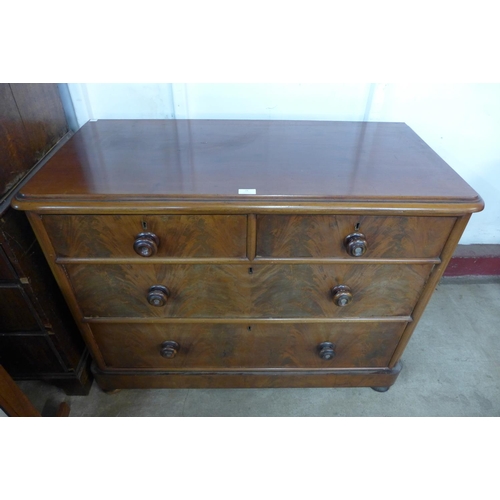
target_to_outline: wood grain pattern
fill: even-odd
[[[382,367],[386,366],[399,340],[405,324],[386,324],[374,323],[370,324],[314,325],[300,324],[278,325],[260,324],[250,325],[234,324],[206,325],[200,324],[173,325],[144,324],[124,325],[92,325],[92,329],[99,344],[108,368],[171,370],[231,370],[268,368],[283,369],[297,368],[326,369],[360,367]],[[173,359],[165,359],[160,354],[160,345],[167,340],[173,340],[181,346],[177,354]],[[335,357],[327,361],[319,358],[318,345],[326,340],[335,344]]]
[[[61,371],[61,376],[66,374],[68,369],[75,372],[86,352],[85,345],[80,336],[76,325],[48,265],[35,235],[24,213],[9,209],[0,220],[0,241],[11,264],[14,268],[18,277],[24,279],[19,284],[27,298],[33,313],[40,325],[40,329],[47,331],[51,342],[63,361],[63,365],[68,368]],[[12,308],[23,322],[25,317],[16,308]],[[12,375],[17,377],[17,372],[11,371]],[[29,315],[31,311],[27,310],[24,314]]]
[[[102,371],[95,366],[93,372],[100,387],[105,391],[122,388],[268,388],[285,388],[300,387],[304,388],[323,387],[366,387],[383,386],[388,387],[394,384],[401,370],[401,365],[397,365],[392,369],[360,369],[312,370],[308,371],[302,370],[249,371],[229,372],[212,371],[198,372],[176,372],[160,371],[152,372],[132,370],[121,371],[115,370]]]
[[[454,217],[392,217],[317,215],[313,216],[295,215],[258,215],[257,220],[257,257],[311,257],[315,258],[328,257],[353,258],[347,253],[344,243],[344,238],[355,231],[355,227],[359,224],[359,231],[365,235],[368,244],[366,253],[357,260],[373,258],[429,258],[438,257],[456,220]]]
[[[0,364],[0,408],[4,410],[6,415],[10,417],[40,417],[42,416],[16,384],[4,368]],[[54,416],[59,417],[65,417],[69,416],[70,410],[69,406],[66,402],[62,402],[58,406],[57,410]],[[50,401],[48,406],[53,406]]]
[[[29,153],[23,123],[9,84],[7,83],[0,83],[0,167],[0,202],[4,196],[26,173],[31,166]]]
[[[90,382],[90,373],[85,365],[88,358],[88,353],[59,289],[46,262],[25,214],[11,208],[10,204],[22,182],[43,166],[43,159],[68,138],[65,116],[56,84],[2,83],[0,87],[0,359],[14,379],[43,379],[56,384],[60,381],[68,393],[88,393]],[[9,285],[17,285],[17,289],[7,289]]]
[[[67,131],[67,126],[63,109],[60,100],[56,84],[16,84],[0,83],[0,200],[24,178],[35,164],[39,160],[48,152]]]
[[[483,210],[482,199],[404,124],[384,123],[231,121],[220,120],[104,121],[86,124],[24,187],[12,205],[27,210],[49,261],[96,362],[95,375],[102,389],[110,390],[122,387],[278,387],[391,386],[401,370],[397,361],[417,323],[465,223],[464,215]],[[353,244],[368,250],[358,259],[347,254],[343,239],[355,231],[364,234]],[[159,233],[160,246],[151,234],[136,245],[152,256],[145,258],[133,253],[134,236],[144,232]],[[345,284],[344,294],[353,300],[343,307],[335,306],[331,289]],[[320,359],[318,344],[334,342],[337,355],[331,360]],[[158,284],[167,288],[157,300],[151,295]],[[255,188],[256,195],[238,195],[240,188]]]
[[[64,257],[92,257],[96,258],[129,257],[145,261],[153,257],[145,258],[137,255],[133,248],[136,235],[145,231],[155,233],[160,241],[155,258],[168,257],[228,257],[246,257],[246,245],[247,233],[245,216],[211,215],[166,215],[160,216],[144,215],[107,216],[75,215],[71,216],[61,215],[44,215],[43,222],[58,255]]]
[[[49,266],[58,285],[76,322],[85,343],[91,352],[94,360],[98,366],[103,366],[103,362],[98,347],[95,343],[89,327],[80,321],[82,316],[80,308],[76,300],[68,278],[63,268],[55,263],[55,251],[39,215],[32,212],[28,212],[27,217],[39,242]]]
[[[44,214],[62,213],[67,214],[123,215],[146,214],[156,215],[189,214],[205,215],[220,214],[276,213],[287,215],[294,214],[311,215],[315,214],[360,215],[419,216],[461,216],[466,213],[475,213],[484,210],[484,203],[481,198],[471,201],[442,202],[430,203],[423,201],[396,201],[382,202],[366,200],[338,200],[327,198],[314,201],[306,198],[297,198],[283,202],[280,198],[271,198],[267,200],[256,198],[239,198],[195,200],[162,199],[140,200],[124,200],[120,201],[102,198],[94,200],[86,201],[75,198],[69,200],[62,197],[34,199],[26,197],[19,192],[10,204],[16,209]]]
[[[442,261],[439,265],[435,266],[426,284],[425,288],[422,292],[412,314],[416,321],[409,323],[395,352],[392,358],[389,366],[394,367],[399,361],[403,352],[409,341],[432,295],[450,260],[464,230],[470,218],[470,213],[458,219],[448,239],[441,255]]]
[[[256,222],[257,218],[255,214],[249,214],[247,217],[247,258],[251,261],[253,261],[256,255]]]
[[[293,121],[193,120],[99,120],[84,125],[38,175],[22,189],[20,198],[57,203],[67,200],[91,202],[99,200],[120,205],[127,201],[166,200],[171,199],[184,200],[225,201],[229,198],[246,199],[285,199],[364,200],[384,202],[396,201],[402,205],[419,200],[427,203],[464,202],[480,203],[480,197],[459,176],[404,123]],[[239,188],[256,188],[256,195],[238,195]]]
[[[38,411],[19,388],[1,365],[0,368],[0,408],[4,410],[9,417],[41,417],[41,415]]]
[[[10,86],[18,109],[21,115],[29,144],[30,158],[30,166],[34,165],[40,159],[65,135],[68,130],[66,119],[57,84],[53,83],[11,83]]]
[[[125,317],[336,317],[405,316],[410,314],[433,265],[383,265],[365,266],[345,265],[325,266],[302,265],[280,265],[276,266],[252,265],[252,275],[245,266],[192,265],[186,266],[164,265],[101,265],[95,266],[78,264],[65,266],[84,316]],[[152,307],[147,302],[147,292],[152,285],[164,285],[170,290],[170,297],[164,307]],[[348,285],[353,291],[353,302],[345,307],[338,307],[332,302],[331,289],[338,284]]]

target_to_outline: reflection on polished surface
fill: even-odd
[[[50,197],[87,199],[116,196],[122,198],[151,197],[164,198],[175,197],[238,196],[238,189],[256,189],[256,196],[311,197],[396,200],[429,199],[477,199],[477,194],[404,123],[289,121],[167,120],[100,120],[85,124],[70,140],[20,192],[27,198]],[[428,181],[432,171],[432,182]]]

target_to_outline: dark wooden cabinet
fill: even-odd
[[[26,212],[92,355],[97,381],[103,389],[139,387],[292,387],[369,386],[383,391],[393,384],[401,370],[400,358],[472,214],[483,209],[482,199],[404,123],[206,121],[102,121],[85,124],[22,189],[13,204]]]
[[[10,202],[15,192],[29,176],[33,174],[46,156],[57,143],[68,139],[68,128],[56,84],[5,84],[0,84],[0,327],[0,362],[14,379],[42,379],[60,386],[69,394],[87,394],[91,383],[88,359],[88,352],[37,241],[25,214],[10,208]]]

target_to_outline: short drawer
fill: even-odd
[[[394,264],[374,265],[337,264],[333,265],[255,265],[250,268],[243,265],[99,265],[69,264],[65,266],[82,312],[86,317],[261,317],[265,318],[282,317],[350,317],[405,316],[410,315],[433,264],[407,265]],[[336,305],[333,289],[340,285],[347,286],[351,290],[352,300],[345,306]],[[166,293],[155,287],[164,286]]]
[[[146,324],[93,324],[92,329],[106,365],[110,368],[172,370],[220,370],[300,368],[319,369],[361,367],[382,367],[387,366],[405,327],[403,323],[380,323],[321,324]]]
[[[366,250],[359,258],[388,258],[393,259],[416,258],[435,258],[439,256],[456,220],[454,217],[394,217],[331,215],[258,215],[257,220],[257,243],[256,256],[262,257],[304,258],[353,257],[348,251],[345,240],[347,236],[357,233],[363,235],[366,242]]]
[[[134,257],[141,260],[150,257],[201,257],[230,257],[237,258],[246,256],[246,229],[247,217],[243,215],[125,215],[43,215],[44,224],[59,257],[126,258]]]

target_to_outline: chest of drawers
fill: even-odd
[[[483,209],[482,199],[406,125],[397,123],[304,122],[177,120],[155,121],[91,121],[70,139],[19,193],[13,206],[26,212],[54,274],[92,354],[96,379],[103,390],[144,387],[305,387],[366,386],[384,390],[393,384],[401,370],[400,358],[456,246],[471,214]]]

